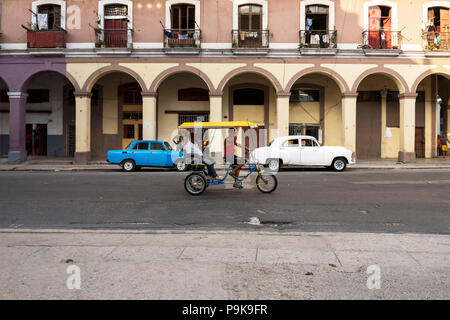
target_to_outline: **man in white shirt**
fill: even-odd
[[[194,157],[194,162],[198,163],[200,162],[205,164],[209,173],[207,174],[213,178],[211,179],[220,180],[220,178],[217,174],[214,167],[214,160],[208,157],[204,156],[200,148],[195,144],[188,140],[185,147],[185,159],[187,158],[190,160],[187,162],[191,162],[192,156]],[[208,144],[208,142],[206,139],[203,143],[204,147],[206,148]]]

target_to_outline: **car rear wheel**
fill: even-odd
[[[332,165],[331,167],[333,171],[341,172],[345,170],[346,168],[346,163],[345,159],[341,158],[337,158],[333,160]]]
[[[130,159],[123,161],[122,166],[123,170],[126,172],[132,172],[136,170],[136,165],[134,161]]]
[[[269,159],[267,162],[267,166],[270,172],[275,172],[279,171],[280,167],[280,160],[278,159]]]

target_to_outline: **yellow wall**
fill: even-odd
[[[170,114],[164,113],[169,110],[172,111],[178,110],[189,111],[209,111],[209,101],[178,101],[178,90],[181,89],[194,87],[207,89],[206,84],[198,77],[192,74],[185,73],[172,76],[163,81],[159,88],[157,118],[158,116],[158,139],[169,141],[175,136],[178,124],[178,114]]]

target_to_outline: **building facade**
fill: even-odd
[[[437,157],[437,135],[449,135],[450,43],[450,1],[395,0],[217,0],[0,0],[0,154],[7,155],[10,162],[20,162],[31,156],[74,157],[78,163],[94,158],[104,158],[107,150],[122,148],[135,138],[172,140],[179,124],[186,121],[207,121],[246,120],[256,122],[269,133],[259,143],[264,144],[277,136],[292,134],[314,135],[323,145],[342,145],[356,152],[358,158],[397,158],[402,161],[413,161],[417,157]],[[215,152],[221,153],[221,144],[215,146]]]

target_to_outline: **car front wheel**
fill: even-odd
[[[346,161],[342,158],[337,158],[333,160],[331,167],[333,171],[341,172],[345,170],[346,168]]]
[[[176,170],[180,172],[185,171],[187,169],[187,165],[184,160],[180,160],[176,162],[175,165]]]
[[[129,159],[130,160],[126,160],[122,163],[122,167],[124,171],[128,172],[132,172],[136,170],[136,166],[134,161]]]

